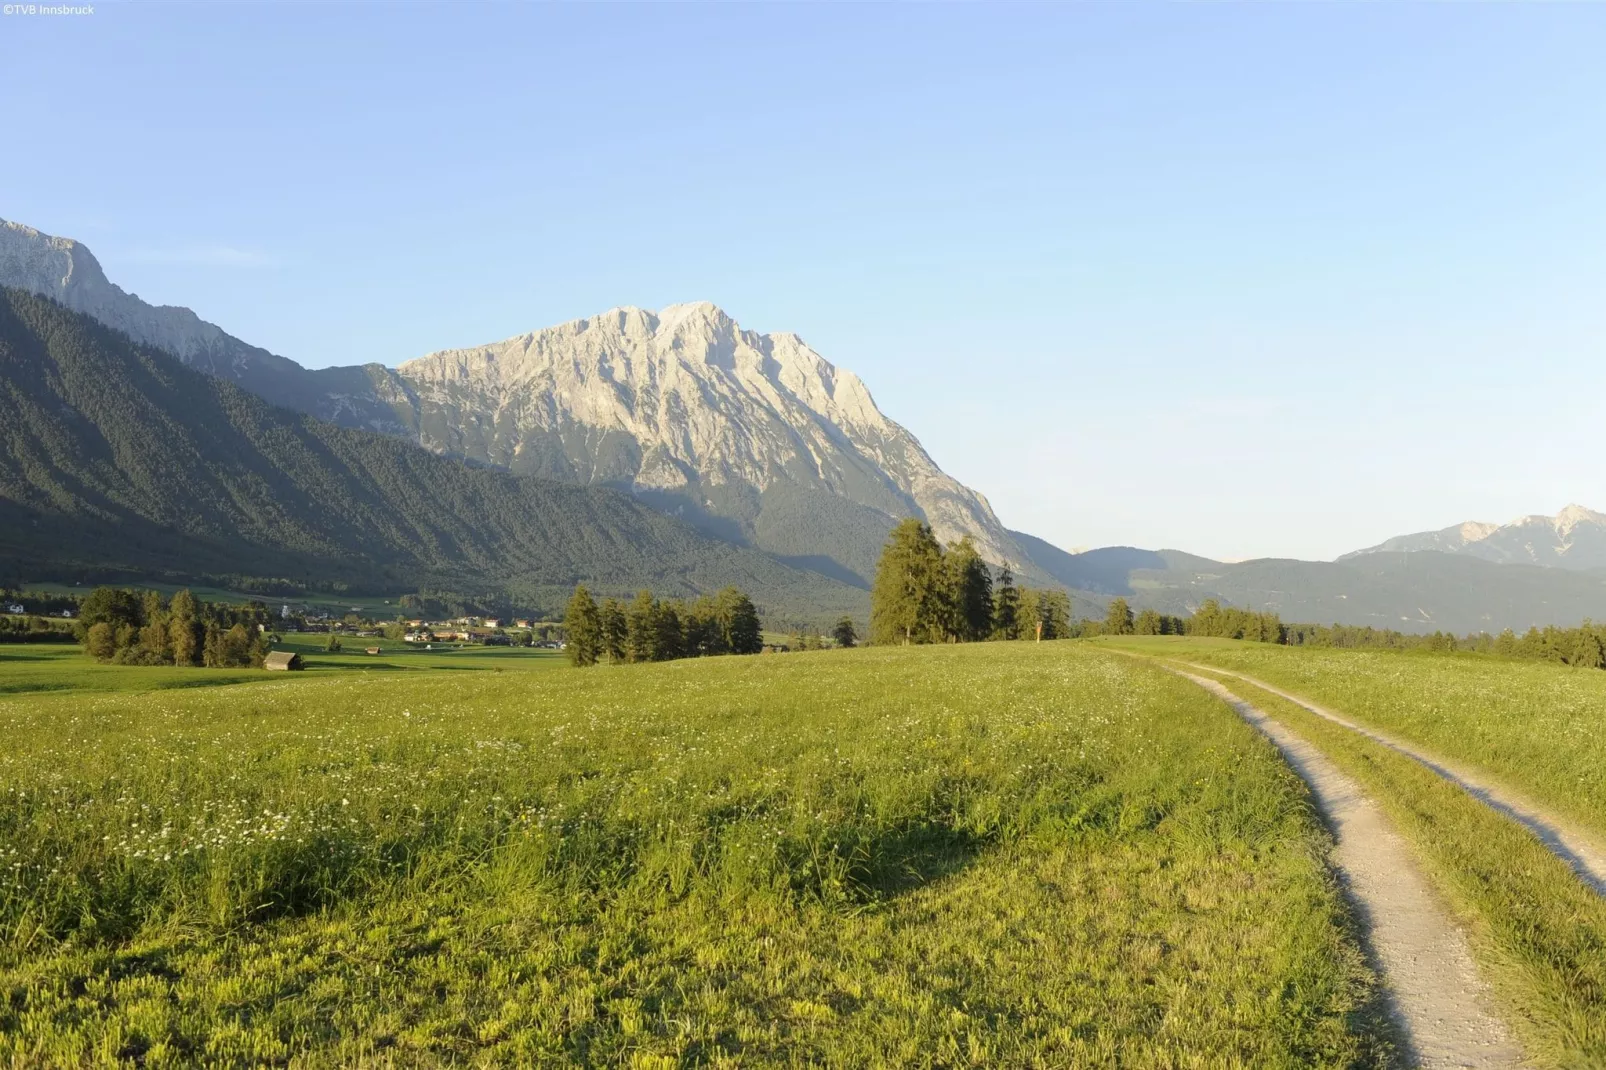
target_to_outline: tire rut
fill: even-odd
[[[1580,879],[1597,893],[1606,896],[1606,847],[1571,824],[1484,776],[1448,762],[1393,735],[1364,726],[1309,700],[1243,673],[1184,661],[1188,667],[1237,679],[1295,704],[1312,713],[1415,760],[1442,778],[1455,784],[1490,808],[1526,827],[1554,854],[1570,865]]]
[[[1331,859],[1339,871],[1381,973],[1394,1016],[1414,1064],[1429,1068],[1503,1068],[1524,1066],[1523,1056],[1503,1021],[1490,1010],[1487,989],[1479,975],[1464,936],[1429,887],[1403,838],[1391,828],[1378,805],[1350,778],[1306,740],[1212,679],[1173,669],[1228,703],[1240,716],[1268,737],[1309,787],[1337,840]]]

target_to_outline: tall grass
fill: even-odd
[[[1299,781],[1225,707],[1157,670],[1068,644],[841,652],[559,672],[357,674],[139,694],[32,695],[0,704],[0,1057],[43,1063],[469,1062],[625,1065],[1105,1063],[1136,1066],[1349,1065],[1386,1057],[1370,1016],[1374,990],[1321,857],[1326,842]]]

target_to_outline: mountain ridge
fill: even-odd
[[[1498,563],[1518,563],[1582,571],[1606,568],[1606,515],[1577,504],[1569,504],[1553,516],[1529,513],[1506,524],[1471,521],[1437,530],[1396,536],[1374,546],[1346,553],[1337,560],[1343,561],[1378,552],[1419,552],[1428,550],[1471,556]]]
[[[911,433],[881,413],[863,380],[826,360],[793,332],[750,332],[710,302],[688,302],[653,312],[626,306],[486,344],[436,351],[389,368],[380,364],[312,370],[236,338],[184,307],[151,305],[111,283],[87,246],[16,223],[0,221],[0,282],[46,296],[176,356],[195,369],[235,382],[271,402],[333,422],[407,438],[429,449],[560,481],[615,486],[724,539],[867,588],[885,532],[901,515],[922,515],[945,542],[970,534],[986,557],[1042,581],[983,496],[944,473]]]
[[[619,595],[646,585],[665,595],[691,595],[736,582],[775,619],[826,621],[843,612],[864,613],[864,592],[708,536],[612,489],[574,486],[442,458],[392,436],[340,426],[276,406],[231,382],[199,373],[176,358],[46,298],[9,288],[0,290],[0,568],[12,573],[115,571],[194,575],[213,571],[298,582],[335,581],[401,591],[431,585],[458,590],[521,590],[550,611],[559,608],[576,581]]]

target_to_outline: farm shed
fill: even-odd
[[[268,653],[264,662],[264,668],[268,670],[291,671],[298,671],[303,669],[303,661],[299,653],[284,651],[277,651]]]

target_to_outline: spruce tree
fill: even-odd
[[[761,652],[763,647],[762,629],[756,608],[750,598],[737,587],[726,587],[718,596],[719,615],[724,644],[730,652],[738,654],[755,654]]]
[[[566,650],[571,664],[577,667],[596,665],[602,641],[602,624],[600,611],[586,587],[582,584],[576,587],[566,610],[565,619],[567,638]]]
[[[988,567],[977,551],[971,537],[967,536],[950,546],[944,558],[944,569],[948,590],[945,606],[949,614],[948,631],[951,637],[964,642],[979,641],[987,638],[992,629],[993,602],[992,579]]]
[[[673,602],[661,602],[656,607],[653,624],[652,660],[657,661],[673,660],[685,656],[681,618],[681,606]]]
[[[606,656],[610,662],[620,663],[626,660],[628,628],[624,609],[616,599],[608,598],[603,602],[600,612],[601,637],[599,655]]]
[[[644,589],[639,591],[635,599],[626,611],[626,660],[635,663],[653,661],[656,638],[657,604],[650,591]]]
[[[1043,640],[1068,638],[1070,634],[1071,619],[1070,615],[1071,609],[1069,597],[1063,590],[1049,590],[1041,592],[1039,600],[1039,621],[1042,625],[1041,636]]]
[[[1019,638],[1020,630],[1021,595],[1011,571],[1007,565],[1002,568],[994,594],[993,621],[993,636],[1002,640],[1014,640]]]

